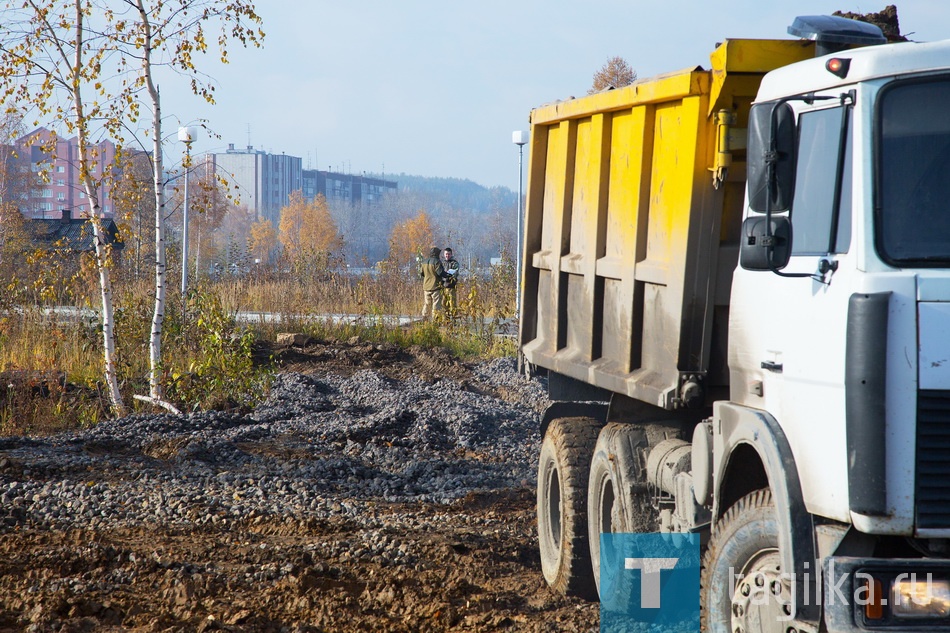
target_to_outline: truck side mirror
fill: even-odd
[[[743,221],[739,261],[741,268],[749,270],[777,270],[786,266],[790,258],[792,238],[792,226],[787,216],[772,216],[769,221],[766,216],[756,215]]]
[[[785,211],[790,208],[794,192],[796,161],[796,128],[794,112],[787,102],[767,102],[753,105],[750,114],[748,148],[748,177],[749,205],[752,210],[760,213]]]

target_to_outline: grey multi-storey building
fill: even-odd
[[[303,188],[302,164],[301,158],[282,154],[271,154],[249,146],[245,149],[235,149],[231,143],[226,152],[210,154],[205,156],[206,169],[213,170],[217,176],[226,179],[230,186],[232,194],[238,197],[241,205],[245,205],[254,212],[256,219],[269,219],[276,225],[279,221],[280,210],[288,204],[290,193]]]
[[[311,200],[321,193],[331,205],[338,202],[369,206],[378,205],[386,191],[394,192],[397,190],[397,182],[361,175],[347,174],[317,170],[303,170],[303,195],[305,199]]]
[[[325,199],[344,237],[348,262],[356,267],[365,262],[370,264],[386,256],[387,236],[391,228],[391,212],[382,207],[385,193],[397,191],[397,182],[363,175],[347,174],[317,170],[303,170],[303,197],[311,201],[321,194]]]

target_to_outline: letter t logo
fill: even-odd
[[[661,605],[661,592],[660,588],[661,570],[669,570],[675,568],[679,558],[625,558],[625,570],[641,570],[641,609],[659,609]]]

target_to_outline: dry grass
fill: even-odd
[[[417,311],[418,285],[401,276],[390,275],[374,277],[368,275],[355,277],[331,274],[318,281],[309,283],[287,278],[263,277],[250,276],[221,282],[214,285],[214,290],[220,297],[225,308],[232,312],[266,312],[284,315],[341,314],[411,314]]]
[[[98,391],[101,362],[100,346],[94,340],[99,334],[99,327],[77,320],[65,321],[38,309],[10,312],[0,318],[0,435],[53,432],[68,428],[92,425],[104,418],[108,410],[108,401]]]
[[[323,340],[346,340],[356,336],[362,340],[402,345],[442,346],[465,358],[510,355],[516,350],[514,340],[496,337],[499,320],[512,316],[513,285],[509,270],[501,269],[487,279],[470,279],[459,287],[459,313],[453,320],[402,325],[382,315],[417,315],[422,305],[419,281],[404,274],[353,277],[330,273],[309,282],[275,276],[239,278],[197,286],[184,307],[179,293],[169,293],[165,317],[163,355],[163,379],[169,399],[187,409],[249,407],[265,394],[272,369],[253,360],[255,340],[275,340],[278,331],[300,331]],[[0,435],[39,434],[92,425],[107,416],[108,404],[102,393],[102,333],[97,320],[47,312],[39,307],[24,309],[7,304],[0,311]],[[143,407],[130,396],[148,392],[148,338],[154,303],[148,283],[118,282],[115,291],[118,374],[127,406]],[[280,325],[242,325],[233,318],[238,312],[269,313],[280,316]],[[68,289],[54,299],[57,303],[88,305],[88,285],[71,296]],[[339,324],[313,317],[328,314],[347,314],[362,317],[351,323]]]

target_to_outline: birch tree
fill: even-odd
[[[218,233],[228,213],[235,208],[225,185],[213,174],[206,173],[190,181],[190,186],[195,193],[190,195],[189,204],[190,213],[189,234],[194,245],[194,270],[196,280],[200,280],[211,265],[215,263],[217,247],[221,245],[223,236]]]
[[[308,202],[303,197],[301,191],[297,190],[291,193],[288,204],[281,209],[278,234],[284,257],[298,275],[312,276],[316,273],[322,273],[329,265],[332,255],[339,254],[342,249],[343,241],[336,224],[331,215],[325,197],[319,193],[314,200]]]
[[[251,225],[248,238],[248,249],[251,255],[256,261],[256,263],[264,266],[268,266],[272,263],[273,255],[279,243],[277,229],[269,219],[262,218]]]
[[[155,209],[153,167],[150,157],[143,153],[125,157],[119,166],[119,176],[113,184],[112,194],[115,211],[115,218],[125,244],[123,259],[125,277],[136,281],[143,280],[151,271],[150,264],[155,261],[154,245],[155,241],[154,228]]]
[[[395,226],[392,231],[389,240],[389,259],[392,264],[398,267],[403,266],[420,256],[424,257],[428,255],[429,250],[435,245],[435,227],[428,213],[422,209],[415,216]]]
[[[620,88],[632,84],[637,78],[637,73],[624,59],[618,56],[613,56],[593,75],[593,83],[587,94],[593,94],[604,90]]]
[[[159,88],[155,80],[156,68],[165,67],[187,84],[194,94],[213,104],[213,82],[196,67],[196,56],[209,53],[207,26],[218,26],[216,41],[220,61],[227,63],[227,45],[232,41],[259,46],[264,36],[253,4],[244,0],[2,0],[3,23],[0,27],[0,89],[6,103],[14,103],[40,121],[51,121],[77,137],[79,145],[79,173],[90,204],[101,295],[105,378],[114,413],[120,416],[125,410],[116,375],[114,325],[109,255],[102,229],[103,212],[99,202],[99,187],[90,170],[93,139],[106,136],[126,148],[130,130],[136,133],[143,113],[150,114],[150,125],[142,134],[150,139],[155,203],[155,297],[150,339],[149,401],[164,405],[161,377],[161,340],[166,290],[164,165],[163,160],[163,118]]]
[[[7,299],[12,294],[8,286],[12,281],[21,265],[20,259],[25,255],[30,244],[24,217],[20,213],[17,203],[28,194],[32,186],[32,174],[17,157],[15,142],[23,133],[21,118],[14,113],[0,113],[0,289],[4,290]]]

